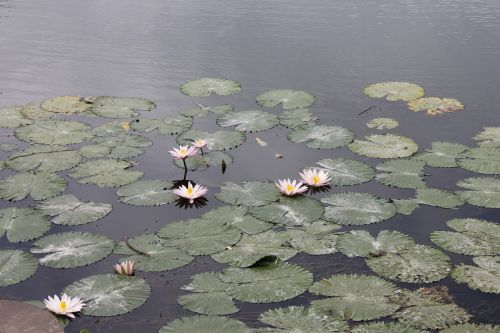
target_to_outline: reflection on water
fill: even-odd
[[[207,76],[226,77],[243,83],[243,92],[229,97],[212,97],[201,102],[208,105],[232,103],[240,110],[256,109],[254,97],[268,89],[291,88],[310,91],[319,98],[312,110],[323,122],[348,127],[360,138],[368,133],[365,122],[375,116],[393,117],[401,123],[397,132],[414,139],[425,149],[434,141],[450,141],[472,145],[471,137],[485,126],[500,125],[498,113],[500,73],[500,2],[496,0],[431,0],[373,1],[369,0],[253,1],[217,0],[207,1],[183,0],[138,2],[127,0],[71,2],[55,1],[14,0],[0,2],[0,93],[0,107],[36,102],[56,95],[109,95],[146,97],[155,101],[159,108],[147,117],[160,117],[193,108],[193,99],[179,93],[178,86],[188,79]],[[277,128],[257,136],[270,144],[265,149],[255,143],[256,134],[250,134],[244,146],[231,152],[235,159],[223,175],[218,167],[188,175],[215,192],[222,182],[290,177],[303,167],[325,157],[355,158],[375,166],[377,161],[357,156],[346,150],[317,151],[286,141],[286,130]],[[144,273],[154,291],[144,307],[123,316],[103,319],[81,318],[67,328],[68,333],[88,327],[91,332],[155,332],[168,321],[190,314],[175,303],[190,276],[199,272],[223,269],[208,258],[199,257],[189,266],[164,273]],[[68,191],[85,201],[113,203],[114,211],[102,221],[74,228],[53,226],[51,233],[72,229],[104,233],[119,242],[123,237],[156,230],[166,223],[191,216],[196,217],[220,204],[210,197],[206,206],[185,210],[174,205],[146,208],[126,206],[117,201],[113,189],[101,189],[88,185],[78,185],[70,178]],[[456,114],[433,118],[409,111],[400,104],[371,100],[360,92],[369,83],[390,80],[414,81],[425,87],[429,95],[459,98],[467,109]],[[411,234],[419,243],[429,243],[429,232],[446,227],[444,222],[455,217],[475,217],[498,222],[498,214],[493,210],[464,206],[457,210],[444,210],[423,206],[410,216],[397,216],[388,221],[367,227],[372,233],[384,229],[396,229]],[[109,271],[118,256],[111,256],[101,262],[70,270],[57,270],[41,267],[31,280],[0,290],[0,297],[12,299],[40,299],[85,276]],[[149,135],[156,143],[138,158],[137,168],[145,171],[145,178],[181,179],[184,171],[171,164],[167,149],[174,144],[174,138]],[[495,296],[473,291],[448,279],[432,285],[447,284],[458,302],[474,314],[477,321],[492,322],[500,309]],[[370,272],[362,260],[335,254],[327,258],[300,255],[292,260],[309,268],[317,279],[341,272]],[[455,189],[455,182],[472,174],[460,169],[433,170],[426,181],[429,185]],[[390,189],[372,182],[349,188],[353,191],[366,191],[385,197],[410,197],[412,191]],[[258,314],[277,305],[246,304],[233,316],[258,326]],[[207,129],[216,129],[213,118],[197,119],[195,125]],[[314,296],[306,294],[285,304],[307,304]],[[470,262],[470,257],[452,255],[453,263]],[[378,107],[361,115],[357,114],[374,104]],[[2,137],[2,142],[15,142],[14,138]],[[2,239],[1,248],[13,246]],[[15,246],[27,250],[29,243]],[[84,118],[95,125],[100,121]],[[27,199],[19,205],[33,204]],[[284,159],[274,158],[278,152]]]

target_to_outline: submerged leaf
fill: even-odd
[[[227,166],[233,162],[233,157],[225,152],[217,151],[211,151],[203,153],[203,155],[199,154],[193,157],[186,158],[185,160],[188,170],[193,171],[197,170],[199,171],[207,169],[209,167],[217,167],[222,165],[223,163]],[[182,160],[174,160],[174,164],[180,168],[184,169],[184,165]]]
[[[416,159],[425,162],[427,166],[436,167],[457,167],[458,165],[456,161],[461,155],[461,153],[468,149],[468,147],[464,145],[456,143],[444,142],[432,142],[432,149],[426,149],[425,152],[419,153],[413,157]]]
[[[62,177],[54,173],[40,172],[42,173],[31,173],[27,172],[13,175],[0,181],[0,198],[6,200],[19,201],[29,196],[34,200],[44,200],[55,196],[63,192],[67,186],[67,181]]]
[[[408,188],[421,188],[426,186],[422,178],[423,169],[425,164],[421,161],[417,161],[412,159],[400,160],[390,160],[376,166],[376,170],[384,172],[376,175],[376,181],[384,185],[407,189]]]
[[[392,101],[396,101],[400,100],[405,101],[410,101],[422,97],[424,94],[424,89],[420,86],[416,84],[408,82],[378,82],[370,85],[364,88],[363,92],[370,97],[375,98],[381,98],[386,97],[387,100]]]
[[[115,187],[125,185],[133,182],[139,179],[143,174],[143,172],[126,170],[133,165],[131,162],[112,159],[100,159],[98,160],[92,160],[81,164],[75,168],[73,172],[69,174],[70,177],[75,178],[81,178],[78,182],[82,184],[94,184],[100,187]]]
[[[233,205],[241,205],[253,207],[258,206],[263,206],[272,202],[276,201],[281,198],[281,195],[274,184],[270,182],[259,182],[256,181],[252,182],[246,182],[240,185],[230,182],[224,183],[221,187],[221,192],[214,195],[220,201]]]
[[[459,111],[464,109],[464,105],[459,101],[453,98],[424,97],[415,100],[409,101],[407,105],[410,110],[417,112],[422,111],[426,111],[427,115],[431,115],[432,116],[444,113],[450,113]]]
[[[418,149],[418,145],[413,140],[399,135],[391,134],[384,134],[380,135],[371,135],[364,138],[367,140],[355,140],[347,146],[348,148],[355,153],[364,156],[376,158],[394,158],[407,157],[413,155]]]
[[[3,108],[0,108],[0,128],[16,128],[27,125],[33,123],[33,121],[24,117],[21,111],[24,107],[7,107]]]
[[[185,82],[185,83],[180,86],[180,90],[183,94],[194,97],[205,97],[209,96],[213,94],[224,96],[231,95],[237,93],[241,90],[241,85],[237,82],[225,79],[217,78],[201,78]]]
[[[142,98],[128,97],[101,96],[94,100],[89,111],[100,117],[113,118],[128,118],[135,117],[139,115],[138,111],[150,111],[156,107],[155,103],[151,101]]]
[[[483,130],[474,137],[472,138],[477,141],[478,141],[478,146],[483,147],[488,147],[499,148],[500,146],[500,127],[484,127]]]
[[[282,104],[283,109],[287,110],[294,109],[301,109],[309,107],[315,103],[316,99],[312,94],[303,91],[293,90],[272,90],[263,93],[257,96],[256,99],[258,104],[263,107],[273,107]]]
[[[220,115],[217,119],[217,124],[223,127],[227,127],[236,126],[236,130],[244,132],[255,132],[262,131],[270,129],[274,127],[278,124],[278,117],[271,113],[255,110],[248,110],[250,111],[232,112],[227,112]]]
[[[288,110],[283,112],[279,114],[279,121],[282,126],[289,128],[293,128],[305,126],[312,125],[316,122],[317,118],[312,116],[312,114],[309,109],[297,109],[295,110]]]
[[[189,317],[185,317],[172,321],[160,329],[159,333],[235,333],[250,333],[254,332],[243,323],[234,319],[224,317],[212,316],[193,316]]]
[[[469,204],[481,207],[492,208],[500,208],[500,179],[492,177],[478,177],[474,178],[469,178],[462,180],[457,183],[457,186],[462,187],[468,191],[457,191],[456,193]]]
[[[367,182],[373,179],[375,175],[374,169],[370,166],[364,163],[358,161],[341,158],[335,159],[323,159],[318,161],[317,163],[328,172],[331,178],[331,184],[336,186],[357,185]]]
[[[462,264],[453,269],[452,276],[455,281],[459,283],[466,283],[470,288],[488,293],[500,294],[500,256],[484,256],[472,258],[474,262],[477,266],[466,265]]]
[[[265,221],[286,226],[290,226],[307,225],[321,218],[324,212],[324,207],[319,201],[304,196],[292,197],[288,197],[282,196],[278,202],[272,202],[265,206],[253,207],[249,209],[249,213],[256,218]]]
[[[297,127],[288,133],[288,138],[291,142],[298,143],[305,143],[309,148],[324,149],[330,149],[342,147],[352,142],[354,138],[354,134],[350,131],[342,127],[321,125],[307,125],[309,126]]]
[[[30,254],[20,250],[0,250],[0,287],[4,287],[18,283],[27,279],[37,271],[38,264],[35,258]]]
[[[345,233],[340,236],[337,242],[337,248],[344,254],[350,257],[367,257],[372,255],[377,256],[385,255],[387,253],[397,253],[399,248],[415,244],[414,240],[406,234],[393,230],[384,230],[380,231],[376,239],[366,230],[353,230],[348,233]]]
[[[116,193],[120,199],[121,202],[127,204],[135,206],[157,206],[171,203],[178,199],[176,195],[172,193],[171,189],[174,185],[170,182],[165,180],[141,180],[129,184],[119,188]]]
[[[481,147],[477,148],[473,148],[469,149],[462,153],[458,161],[458,165],[463,168],[467,170],[484,174],[489,174],[493,175],[496,174],[500,174],[500,148]]]
[[[22,242],[37,238],[46,233],[50,229],[51,224],[44,214],[31,208],[26,208],[8,207],[0,210],[0,237],[6,233],[7,239],[11,242]]]
[[[10,156],[9,160],[6,162],[8,167],[16,171],[25,171],[34,170],[48,172],[56,172],[71,169],[80,163],[82,159],[81,155],[78,151],[72,150],[63,146],[42,146],[36,145],[30,147],[23,151],[17,152]]]
[[[209,150],[216,151],[224,150],[234,148],[244,143],[246,139],[246,137],[244,133],[236,131],[218,131],[210,133],[204,131],[194,130],[188,130],[178,136],[176,140],[179,144],[190,145],[196,140],[201,138],[207,141],[207,147]]]
[[[161,135],[175,135],[186,131],[190,129],[193,123],[192,118],[183,116],[178,116],[176,117],[169,117],[162,119],[153,119],[139,118],[132,121],[130,126],[133,130],[144,133],[155,132]]]
[[[82,122],[59,120],[39,120],[29,125],[18,128],[15,131],[15,135],[19,140],[31,143],[37,143],[51,145],[60,145],[77,144],[89,139],[93,136],[90,125]]]
[[[374,118],[367,122],[367,127],[372,128],[379,130],[389,129],[393,129],[399,126],[399,122],[397,120],[390,118]]]
[[[43,101],[40,106],[44,110],[50,112],[64,114],[69,115],[86,111],[91,105],[91,104],[82,99],[80,96],[61,96]]]

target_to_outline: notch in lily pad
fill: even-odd
[[[256,100],[259,105],[263,107],[273,107],[281,104],[284,110],[301,109],[308,108],[315,103],[316,99],[313,95],[309,93],[304,91],[294,90],[272,90],[263,93],[257,96]]]

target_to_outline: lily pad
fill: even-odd
[[[408,157],[414,154],[418,149],[418,145],[412,140],[403,136],[392,134],[384,134],[380,135],[376,134],[365,137],[366,140],[355,140],[347,146],[348,148],[355,153],[364,156],[375,158],[395,158]]]
[[[126,133],[130,131],[131,123],[127,121],[121,120],[117,120],[106,123],[105,123],[93,129],[92,132],[95,136],[101,137],[106,136],[110,136],[122,134]]]
[[[6,233],[7,239],[11,242],[22,242],[37,238],[46,233],[50,229],[51,224],[44,214],[31,208],[26,208],[8,207],[0,210],[0,237]]]
[[[94,100],[89,111],[98,116],[109,118],[128,118],[135,117],[139,115],[138,111],[150,111],[156,107],[154,102],[142,98],[128,97],[123,97],[101,96]]]
[[[462,153],[458,161],[458,165],[463,168],[467,170],[479,173],[485,174],[496,175],[500,174],[500,148],[481,147],[477,148],[472,148]]]
[[[307,226],[304,230],[292,229],[287,230],[290,240],[288,241],[293,248],[311,255],[324,255],[334,253],[338,251],[336,246],[339,235],[333,232],[333,231],[341,227],[330,223],[322,221],[317,221],[312,223],[322,223],[323,227],[327,224],[336,228],[330,232],[313,232],[319,228],[315,226],[308,228]]]
[[[316,122],[317,118],[313,116],[309,109],[298,109],[294,110],[288,110],[283,112],[279,114],[279,121],[282,126],[289,128],[304,127],[302,126],[312,125]]]
[[[39,120],[29,125],[18,128],[15,131],[15,135],[19,140],[31,143],[35,143],[51,145],[60,145],[77,144],[89,139],[93,136],[90,125],[82,122],[59,120]]]
[[[236,126],[236,131],[247,132],[255,132],[267,130],[272,128],[276,126],[279,122],[277,116],[271,113],[255,110],[247,110],[249,111],[233,112],[227,112],[220,115],[217,119],[217,124],[223,127],[227,127]]]
[[[27,125],[33,123],[33,121],[24,117],[20,111],[24,108],[22,107],[6,107],[4,108],[0,108],[0,128],[16,128]]]
[[[421,330],[416,328],[399,323],[392,322],[388,323],[384,322],[374,322],[376,323],[371,323],[357,326],[353,329],[352,333],[428,333],[428,331]]]
[[[233,162],[233,157],[225,152],[217,151],[210,152],[206,152],[202,155],[200,154],[193,157],[190,157],[185,160],[188,170],[192,171],[199,170],[199,171],[207,169],[209,167],[217,167],[222,165],[223,163],[227,166]],[[180,168],[184,168],[183,160],[174,160],[174,164]]]
[[[477,141],[478,141],[478,146],[483,147],[487,147],[500,148],[500,127],[484,127],[482,131],[472,138]]]
[[[452,276],[455,281],[459,283],[466,283],[470,288],[488,293],[500,294],[500,256],[484,256],[472,258],[474,262],[477,266],[466,265],[462,264],[453,269]]]
[[[349,257],[359,257],[382,256],[388,253],[397,253],[399,248],[415,244],[414,240],[406,234],[393,230],[381,230],[376,238],[372,237],[369,232],[365,230],[353,230],[347,233],[341,234],[337,242],[337,247],[341,252]]]
[[[474,323],[470,324],[455,325],[440,331],[440,333],[496,333],[500,332],[500,326],[495,325],[495,326],[491,325],[481,324],[472,324]]]
[[[80,163],[82,159],[81,155],[78,151],[72,150],[63,146],[43,146],[35,145],[23,151],[17,152],[10,156],[9,160],[6,162],[8,167],[16,171],[26,171],[33,170],[45,172],[56,172],[71,169]]]
[[[386,253],[383,255],[366,258],[367,265],[376,273],[389,279],[401,282],[412,283],[429,283],[441,280],[447,276],[451,270],[451,265],[449,257],[441,251],[428,246],[416,244],[412,245],[411,244],[404,246],[400,246],[397,253]]]
[[[169,117],[162,119],[153,119],[139,118],[134,120],[130,122],[130,126],[133,130],[144,133],[155,132],[161,135],[175,135],[186,131],[190,129],[192,125],[192,118],[183,116],[179,116],[175,117]]]
[[[90,202],[81,202],[76,196],[69,194],[53,198],[38,204],[37,209],[41,211],[45,214],[52,217],[51,221],[56,224],[63,225],[80,225],[96,221],[104,217],[111,212],[112,208],[110,204]]]
[[[172,193],[171,189],[173,185],[170,181],[162,180],[140,180],[119,188],[116,193],[120,199],[121,202],[127,204],[135,206],[157,206],[171,203],[178,199],[176,195]]]
[[[90,108],[91,104],[87,102],[79,96],[61,96],[43,101],[40,106],[44,110],[50,112],[64,114],[68,115],[83,112]]]
[[[320,201],[326,205],[324,219],[343,225],[362,225],[380,222],[388,219],[396,214],[396,206],[384,199],[376,197],[368,193],[347,192],[345,193],[332,193],[322,198]]]
[[[251,207],[264,206],[281,198],[281,195],[274,184],[270,182],[259,182],[256,181],[252,182],[246,182],[240,185],[230,182],[224,183],[221,187],[221,192],[214,195],[219,200],[228,204],[235,205],[242,205]]]
[[[160,329],[159,333],[216,333],[252,333],[253,331],[241,322],[234,319],[224,317],[212,316],[193,316],[189,317],[185,317],[172,321]]]
[[[95,158],[108,157],[116,159],[126,159],[134,157],[144,153],[145,149],[154,143],[148,138],[139,135],[127,134],[123,133],[112,136],[101,137],[97,137],[92,140],[93,145],[83,146],[80,151],[84,157],[91,158]]]
[[[374,118],[367,122],[367,127],[372,128],[379,130],[389,129],[393,129],[399,126],[399,122],[396,120],[392,118]]]
[[[425,97],[417,99],[408,102],[408,108],[413,111],[417,112],[422,111],[426,111],[427,115],[431,115],[432,116],[445,113],[451,113],[459,111],[464,109],[464,105],[456,99],[451,98]]]
[[[57,116],[58,115],[52,112],[49,112],[43,109],[38,105],[30,104],[27,105],[22,107],[21,107],[19,111],[25,118],[33,120],[40,120],[53,118]]]
[[[286,226],[295,226],[306,225],[320,219],[325,211],[323,206],[319,201],[304,196],[292,197],[286,197],[282,196],[277,202],[273,202],[265,206],[253,207],[249,209],[249,213],[256,218],[265,221]]]
[[[261,233],[272,228],[273,224],[257,219],[247,214],[248,209],[243,206],[223,206],[218,208],[213,209],[202,216],[203,220],[213,220],[238,229],[243,232],[251,235]]]
[[[358,161],[341,158],[335,159],[322,159],[316,163],[328,172],[331,179],[331,184],[337,186],[356,185],[371,181],[375,176],[375,172],[372,167],[364,163]]]
[[[12,143],[3,143],[1,144],[0,145],[0,149],[5,152],[10,152],[15,151],[21,148],[20,147],[18,144]]]
[[[464,145],[456,143],[444,142],[432,142],[432,149],[426,149],[425,152],[420,153],[414,156],[414,159],[420,160],[425,162],[427,166],[436,167],[457,167],[458,165],[456,161],[461,155],[461,153],[468,149],[468,147]]]
[[[237,82],[225,79],[217,78],[201,78],[185,82],[185,83],[180,86],[180,90],[183,94],[194,97],[205,97],[209,96],[213,94],[224,96],[232,95],[241,91],[241,85]]]
[[[246,137],[244,133],[236,131],[218,131],[210,133],[204,131],[194,130],[188,130],[177,137],[177,141],[179,144],[190,145],[196,140],[202,138],[207,141],[207,148],[213,151],[217,151],[235,148],[236,147],[244,143],[246,139]]]
[[[330,296],[330,298],[312,301],[311,307],[318,312],[327,313],[348,320],[360,321],[381,318],[393,314],[399,307],[399,305],[391,303],[388,297],[392,295],[396,289],[393,284],[375,276],[359,275],[333,275],[327,279],[316,282],[309,289],[310,292],[317,295]]]
[[[147,282],[141,278],[117,275],[118,274],[104,274],[100,275],[94,275],[77,281],[65,288],[63,292],[72,297],[80,297],[86,304],[82,311],[82,315],[95,316],[114,316],[123,314],[129,312],[142,305],[146,301],[149,296],[151,289]]]
[[[37,271],[38,264],[35,258],[30,254],[20,250],[0,250],[0,287],[4,287],[18,283],[27,279]]]
[[[398,207],[398,213],[409,215],[421,204],[423,204],[441,208],[450,209],[455,209],[463,204],[464,202],[461,197],[454,193],[439,189],[433,188],[417,188],[416,191],[416,197],[412,199],[394,200],[395,203]]]
[[[420,86],[416,84],[408,82],[378,82],[370,85],[364,88],[363,92],[368,96],[374,98],[385,98],[389,101],[396,101],[400,100],[405,101],[410,101],[424,96],[424,89]]]
[[[55,196],[63,192],[67,186],[66,180],[62,177],[54,173],[40,172],[42,173],[31,173],[27,172],[13,175],[0,181],[0,198],[6,200],[19,201],[29,196],[34,200],[44,200]]]
[[[376,166],[376,170],[384,172],[376,175],[376,181],[382,184],[393,187],[406,189],[411,188],[420,188],[425,187],[425,183],[422,178],[423,169],[425,164],[425,162],[411,159],[400,159],[398,160],[390,160]]]
[[[78,182],[82,184],[94,184],[100,187],[115,187],[125,185],[133,182],[139,179],[143,174],[143,172],[126,170],[132,166],[133,166],[132,162],[113,159],[100,159],[98,160],[94,160],[88,161],[77,166],[69,176],[73,178],[81,178]]]
[[[309,126],[297,127],[288,133],[288,138],[291,142],[298,143],[305,143],[307,147],[318,149],[330,149],[342,147],[352,142],[354,138],[354,134],[350,131],[342,127],[321,125],[307,125]]]
[[[114,241],[105,236],[99,234],[78,232],[65,232],[63,233],[53,234],[40,239],[34,243],[30,253],[45,255],[38,260],[42,265],[54,268],[73,268],[88,265],[98,261],[106,257],[113,251],[114,245]]]
[[[229,104],[218,106],[207,106],[200,104],[196,104],[198,107],[195,109],[183,111],[178,112],[184,116],[191,117],[202,117],[206,116],[211,112],[218,115],[223,114],[227,112],[231,112],[234,110],[234,106]]]
[[[475,178],[469,178],[462,180],[457,183],[457,186],[462,187],[468,191],[457,191],[456,193],[469,204],[481,207],[492,208],[500,208],[500,179],[491,177],[479,177]]]
[[[259,105],[263,107],[273,107],[282,104],[283,109],[287,110],[308,108],[315,103],[316,99],[313,95],[304,91],[292,90],[272,90],[263,93],[257,96],[256,100]]]

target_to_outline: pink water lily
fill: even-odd
[[[114,265],[114,269],[116,273],[120,275],[131,276],[134,274],[134,261],[132,260],[126,260]]]
[[[191,204],[193,203],[195,199],[203,196],[208,190],[209,189],[201,185],[197,184],[194,187],[191,182],[188,182],[188,186],[187,187],[184,185],[176,189],[172,190],[172,192],[180,197],[187,199],[188,199]]]
[[[282,179],[284,180],[279,180],[275,184],[280,192],[288,196],[292,196],[306,192],[308,190],[307,186],[305,186],[303,182],[294,180],[292,181],[289,179]]]
[[[319,170],[314,168],[315,169],[305,169],[301,172],[299,173],[302,179],[307,185],[315,187],[319,187],[327,185],[331,180],[329,173],[323,170]]]
[[[60,299],[56,294],[54,297],[48,296],[48,299],[44,300],[45,305],[48,310],[58,315],[63,315],[71,318],[75,318],[74,313],[81,311],[85,304],[79,297],[71,297],[64,293]]]
[[[195,156],[199,150],[195,147],[191,146],[186,146],[180,145],[178,149],[174,148],[168,152],[176,159],[182,159],[184,160],[186,158]]]
[[[201,148],[200,149],[206,146],[209,143],[206,140],[202,139],[198,139],[194,141],[193,146],[197,148]]]

